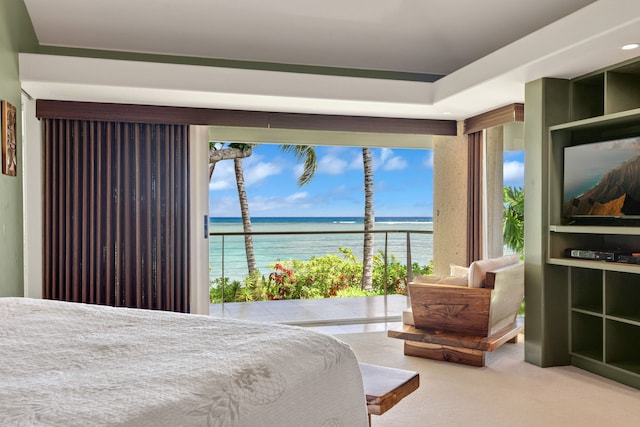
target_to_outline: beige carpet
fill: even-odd
[[[487,354],[487,366],[478,368],[411,357],[403,355],[403,341],[387,337],[385,331],[368,333],[342,334],[335,336],[351,346],[361,362],[419,371],[421,384],[419,388],[382,416],[372,416],[372,427],[395,426],[475,426],[564,426],[613,426],[617,427],[640,426],[640,391],[574,367],[539,368],[524,361],[523,339],[517,344],[506,344],[494,352]]]

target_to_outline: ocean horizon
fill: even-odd
[[[268,276],[273,270],[268,266],[276,262],[296,259],[304,261],[329,254],[340,254],[339,248],[350,248],[358,259],[362,258],[363,235],[343,232],[362,231],[364,221],[363,217],[341,216],[292,217],[251,217],[252,232],[287,233],[328,231],[332,234],[274,234],[253,236],[254,252],[260,275]],[[433,217],[402,217],[375,217],[374,252],[383,251],[386,245],[389,261],[393,255],[397,261],[406,264],[407,254],[407,231],[416,231],[410,235],[412,262],[418,262],[421,266],[429,264],[432,258],[432,234],[423,233],[433,231]],[[238,217],[212,217],[209,221],[209,253],[210,278],[228,277],[233,280],[240,280],[247,276],[246,256],[243,236],[231,236],[222,234],[243,232],[242,219]]]
[[[341,216],[333,217],[322,216],[304,217],[293,216],[289,217],[282,216],[278,217],[253,217],[252,215],[251,220],[252,223],[357,223],[359,224],[364,223],[364,217]],[[433,217],[402,217],[394,216],[388,217],[375,217],[375,223],[416,223],[433,222]],[[242,223],[242,217],[209,217],[210,223]]]

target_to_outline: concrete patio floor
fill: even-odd
[[[348,333],[378,331],[385,330],[389,327],[400,324],[401,313],[407,306],[407,298],[403,295],[389,295],[382,296],[314,299],[300,300],[287,300],[223,303],[225,304],[210,304],[210,315],[217,317],[256,321],[288,324],[308,327],[327,333]]]

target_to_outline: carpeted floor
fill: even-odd
[[[335,336],[350,345],[361,362],[419,371],[421,384],[419,388],[382,416],[372,416],[372,427],[395,426],[471,426],[475,427],[490,426],[538,426],[623,427],[640,426],[640,391],[620,384],[571,366],[564,367],[540,368],[524,361],[524,351],[521,336],[518,344],[505,344],[494,352],[487,354],[485,367],[479,368],[406,356],[403,355],[403,341],[387,337],[385,332],[341,334]]]

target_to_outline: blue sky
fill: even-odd
[[[297,181],[301,168],[292,154],[283,154],[278,145],[262,144],[254,148],[252,156],[243,160],[244,174],[251,217],[363,216],[364,206],[362,148],[316,146],[318,169],[311,183],[297,188]],[[433,157],[432,150],[372,148],[374,163],[374,209],[376,217],[393,216],[433,216]],[[211,217],[240,217],[240,212],[232,160],[224,160],[216,165],[209,187],[209,209]],[[524,181],[524,167],[523,152],[505,152],[504,175],[505,185],[522,186]]]

